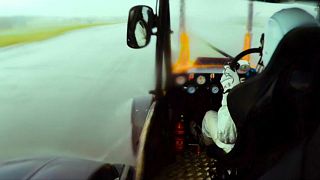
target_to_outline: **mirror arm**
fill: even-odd
[[[158,35],[158,31],[154,32],[151,30],[151,35],[159,36]]]
[[[154,17],[154,22],[151,29],[151,35],[159,36],[158,35],[158,31],[159,27],[158,29],[159,25],[158,27],[159,21],[159,17],[157,16]],[[157,28],[157,31],[155,32],[153,32],[154,27],[155,28]]]

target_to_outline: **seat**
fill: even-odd
[[[287,33],[280,42],[273,55],[268,65],[264,71],[256,76],[237,86],[229,93],[227,101],[230,114],[236,125],[238,133],[238,138],[234,148],[231,152],[221,159],[227,165],[233,167],[241,167],[247,170],[246,179],[255,179],[263,174],[279,162],[290,150],[308,143],[316,131],[320,121],[318,113],[319,109],[317,105],[319,101],[320,55],[320,28],[317,26],[309,26],[296,28]]]

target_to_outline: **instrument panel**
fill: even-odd
[[[222,73],[215,73],[211,72],[198,72],[194,73],[174,74],[173,77],[174,87],[167,92],[167,96],[169,101],[169,107],[172,108],[172,112],[171,116],[173,117],[174,121],[179,119],[182,113],[184,116],[186,121],[193,121],[201,125],[204,116],[208,110],[218,111],[221,106],[222,97],[223,93],[223,89],[220,82]]]
[[[213,94],[214,95],[220,93],[222,93],[222,87],[220,83],[221,75],[220,73],[214,74],[216,73],[191,73],[187,74],[178,74],[174,75],[174,80],[176,88],[180,88],[187,93],[191,95],[196,93],[200,91],[207,91]]]

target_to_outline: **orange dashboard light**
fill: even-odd
[[[194,74],[193,73],[189,75],[189,80],[193,80],[194,78]]]
[[[215,78],[215,74],[213,72],[211,75],[210,73],[210,78],[213,79]]]

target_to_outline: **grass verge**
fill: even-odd
[[[2,35],[0,31],[0,48],[17,44],[34,42],[48,39],[65,33],[70,31],[87,28],[91,27],[104,25],[108,25],[108,23],[101,23],[97,24],[89,24],[73,25],[57,27],[48,28],[32,29],[27,29],[21,30],[11,33],[4,33]]]

